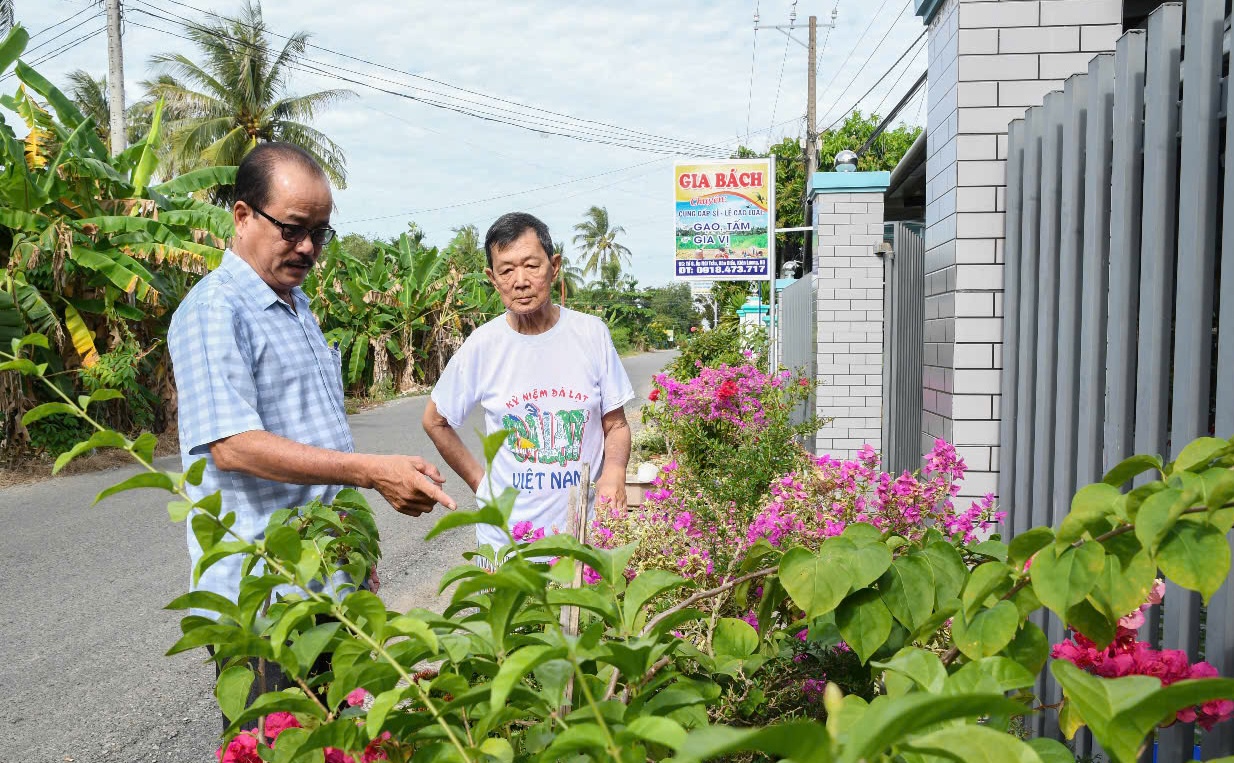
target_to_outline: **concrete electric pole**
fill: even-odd
[[[126,137],[123,58],[121,27],[121,0],[106,0],[107,18],[108,52],[109,65],[108,70],[109,125],[110,147],[112,156],[120,154],[127,146]]]

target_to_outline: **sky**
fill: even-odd
[[[474,223],[482,232],[505,211],[526,211],[541,217],[572,255],[574,228],[591,205],[606,207],[633,257],[627,270],[645,286],[673,281],[673,161],[728,154],[740,143],[761,150],[783,138],[804,135],[807,68],[806,25],[810,14],[819,17],[818,124],[822,130],[853,108],[886,114],[927,66],[924,40],[893,68],[924,31],[910,0],[625,0],[618,2],[531,0],[425,2],[377,0],[265,0],[263,16],[273,34],[311,33],[306,67],[290,74],[289,93],[348,87],[356,94],[319,115],[314,124],[343,147],[347,157],[348,187],[336,191],[332,225],[342,233],[396,236],[413,220],[426,233],[426,242],[444,247],[457,227]],[[16,19],[34,35],[24,59],[61,87],[75,68],[102,77],[108,69],[102,5],[92,0],[15,0]],[[181,38],[184,20],[201,23],[209,12],[235,16],[242,0],[123,0],[126,101],[139,100],[153,54],[180,51],[192,58],[192,44]],[[424,99],[590,137],[588,141],[537,132],[425,104]],[[924,88],[895,120],[924,125]],[[796,9],[793,39],[770,26],[787,24]],[[0,93],[15,90],[16,79],[0,81]],[[7,122],[24,132],[16,114],[2,113]],[[837,11],[835,29],[823,28]],[[863,97],[889,69],[891,74]]]

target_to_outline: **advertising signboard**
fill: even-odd
[[[768,280],[773,277],[771,264],[774,260],[774,158],[683,161],[675,164],[675,277],[685,280]]]

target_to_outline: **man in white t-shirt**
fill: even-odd
[[[551,304],[552,285],[561,265],[561,255],[552,255],[553,246],[546,224],[526,213],[510,213],[499,218],[486,233],[487,274],[508,311],[477,329],[453,357],[433,391],[423,418],[423,426],[448,465],[483,499],[489,497],[490,475],[493,495],[510,486],[520,490],[510,523],[529,522],[534,529],[566,531],[568,491],[581,481],[580,465],[590,463],[597,502],[625,508],[625,474],[632,443],[623,405],[635,396],[606,326],[598,318]],[[484,409],[486,431],[512,430],[493,463],[491,476],[465,447],[456,431],[477,403]],[[501,529],[479,524],[478,542],[498,548],[507,541]]]

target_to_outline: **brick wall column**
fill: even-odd
[[[818,345],[817,366],[818,382],[816,415],[832,419],[816,436],[816,453],[851,458],[866,442],[880,450],[881,446],[883,318],[883,264],[874,251],[883,242],[884,194],[890,182],[889,172],[816,172],[810,183],[816,237],[814,278],[817,295]]]
[[[961,496],[974,497],[997,491],[999,444],[1005,179],[1008,123],[1042,101],[1046,93],[1061,89],[1066,77],[1086,71],[1092,56],[1113,50],[1122,29],[1122,0],[917,0],[917,13],[929,24],[926,250],[922,449],[929,450],[935,437],[951,441],[970,468]]]

